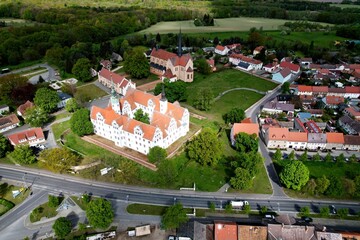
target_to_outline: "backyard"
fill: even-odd
[[[107,95],[107,93],[95,85],[91,83],[89,84],[77,87],[77,91],[74,97],[84,102],[103,97],[103,96]]]

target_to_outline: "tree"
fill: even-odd
[[[232,213],[233,212],[233,208],[231,203],[229,203],[225,205],[225,212],[228,213]]]
[[[200,134],[195,137],[187,144],[186,151],[188,156],[190,160],[194,160],[202,165],[211,165],[213,166],[217,164],[222,155],[222,147],[221,143],[218,139],[216,133],[211,130],[212,129],[205,128]]]
[[[288,156],[288,160],[292,161],[295,160],[295,152],[293,149]]]
[[[213,102],[213,94],[211,89],[207,88],[203,88],[194,94],[192,104],[196,109],[204,111],[210,110],[211,107]]]
[[[247,189],[251,187],[252,183],[252,177],[247,169],[246,169],[239,167],[235,169],[235,176],[230,179],[230,185],[235,189]]]
[[[53,90],[46,88],[41,88],[36,91],[34,101],[35,105],[42,109],[47,113],[50,113],[56,110],[57,108],[57,104],[59,103],[60,99],[56,92]]]
[[[330,213],[330,211],[329,207],[324,207],[320,208],[320,216],[323,217],[329,217]]]
[[[166,150],[158,146],[154,146],[156,147],[150,148],[148,155],[148,160],[152,163],[160,162],[166,159],[167,155],[167,154]]]
[[[310,208],[307,206],[303,207],[301,207],[300,211],[300,215],[303,217],[308,217],[310,214]]]
[[[309,180],[303,188],[303,191],[306,191],[308,194],[313,195],[315,194],[316,186],[317,188],[316,182],[313,178]]]
[[[324,175],[321,177],[316,179],[316,192],[322,194],[326,191],[330,184],[330,180]]]
[[[139,48],[135,48],[126,53],[125,52],[125,57],[124,66],[125,72],[131,75],[131,77],[139,79],[148,77],[150,74],[150,66],[148,61],[142,50]]]
[[[308,157],[307,151],[305,150],[306,151],[302,154],[300,156],[298,160],[303,161],[307,161]]]
[[[347,208],[340,208],[342,209],[338,209],[337,213],[340,218],[343,219],[347,217],[349,213],[349,209]]]
[[[269,211],[268,210],[267,206],[261,206],[260,211],[260,213],[264,215],[265,214]]]
[[[206,59],[202,58],[200,59],[195,61],[194,65],[196,66],[198,72],[203,74],[207,75],[211,73],[211,68],[209,64]]]
[[[56,196],[52,195],[48,195],[48,206],[54,208],[59,206],[60,202],[60,198]]]
[[[178,174],[178,170],[175,165],[174,161],[164,159],[166,160],[160,161],[160,162],[157,173],[159,183],[165,186],[174,182]]]
[[[308,182],[309,178],[309,171],[307,167],[300,161],[289,161],[285,166],[281,172],[279,176],[281,181],[287,188],[291,188],[295,190],[299,190]]]
[[[178,202],[179,203],[174,204],[174,205],[167,208],[163,216],[161,221],[162,225],[165,230],[174,229],[178,228],[181,224],[186,223],[188,220],[188,218],[186,214],[186,210],[183,208],[182,204]]]
[[[89,59],[87,58],[81,58],[77,60],[72,69],[72,72],[78,80],[82,82],[86,82],[92,79],[91,72],[91,67],[92,67]]]
[[[80,107],[76,99],[74,98],[69,99],[66,103],[65,108],[68,112],[74,112],[79,109],[80,109]]]
[[[350,162],[353,163],[357,162],[357,158],[355,154],[352,154],[349,159]]]
[[[161,35],[158,33],[157,32],[156,38],[156,42],[159,43],[161,42]]]
[[[244,212],[247,214],[249,214],[251,212],[251,208],[250,204],[245,204],[243,208]]]
[[[240,153],[238,156],[238,157],[233,158],[236,159],[229,164],[235,169],[239,167],[246,169],[249,173],[251,177],[251,178],[255,177],[262,165],[263,159],[259,152],[250,152],[248,153]]]
[[[325,157],[325,159],[324,157],[325,162],[331,162],[332,161],[332,157],[330,153],[328,153]]]
[[[321,161],[321,158],[319,153],[318,153],[314,155],[313,154],[312,160],[315,161]]]
[[[164,88],[166,96],[169,102],[181,101],[185,101],[187,98],[186,93],[187,83],[180,81],[171,82],[164,80],[164,83],[158,83],[155,88],[154,91],[154,95],[158,95],[162,93],[162,87],[164,84]]]
[[[57,219],[56,220],[53,225],[52,228],[54,231],[56,236],[60,239],[62,239],[66,237],[71,231],[72,230],[71,221],[69,220],[65,217],[61,217]]]
[[[31,164],[35,162],[36,160],[36,158],[32,150],[29,146],[30,145],[19,145],[17,146],[16,146],[14,151],[9,154],[10,157],[20,164]]]
[[[345,157],[343,153],[340,154],[340,155],[336,157],[336,161],[337,163],[341,163],[345,162]]]
[[[5,136],[1,135],[0,136],[0,158],[1,158],[5,157],[6,153],[10,151],[11,149],[11,145],[9,141]]]
[[[32,107],[32,108],[27,109],[24,115],[25,119],[25,123],[29,124],[32,127],[40,127],[42,126],[49,121],[49,117],[48,113],[44,110],[40,108],[36,107]]]
[[[281,87],[282,93],[289,93],[290,91],[290,83],[288,82],[284,82],[286,83],[283,83]]]
[[[359,197],[360,195],[360,175],[359,175],[354,178],[355,188],[354,196]]]
[[[77,164],[78,160],[79,160],[78,156],[66,148],[54,148],[52,149],[48,149],[41,152],[39,156],[40,164],[42,166],[54,172],[58,172],[60,173],[64,172]]]
[[[141,122],[148,124],[150,123],[149,115],[147,113],[143,113],[145,112],[141,109],[138,109],[134,114],[134,119]]]
[[[19,89],[28,85],[28,78],[15,74],[8,74],[10,75],[1,76],[0,79],[0,99],[4,102],[10,103],[14,102],[18,102],[16,101],[17,99],[15,98],[19,98],[19,94],[14,98],[12,97],[14,92],[18,89]]]
[[[236,108],[233,108],[227,113],[223,115],[224,122],[228,124],[229,123],[233,124],[236,123],[240,123],[244,118],[245,120],[246,115],[244,110],[240,108],[234,107]]]
[[[113,210],[111,204],[108,200],[102,198],[98,198],[93,200],[88,204],[88,206],[86,210],[86,216],[90,224],[93,228],[96,228],[107,229],[113,221],[114,215]]]
[[[256,135],[254,134],[249,135],[249,134],[243,132],[239,132],[235,137],[235,149],[240,152],[242,153],[255,152],[258,150],[258,139]]]
[[[209,209],[211,212],[215,212],[216,206],[214,202],[210,202],[209,205]]]
[[[70,127],[73,132],[79,136],[83,136],[85,135],[92,134],[94,130],[93,127],[93,126],[90,120],[90,112],[89,110],[85,108],[80,108],[82,109],[77,110],[72,116],[70,120]]]
[[[335,176],[330,176],[329,178],[330,182],[329,186],[326,191],[325,194],[331,196],[340,196],[342,195],[344,191],[342,182],[340,178]]]
[[[282,153],[280,149],[277,149],[274,154],[272,158],[272,160],[276,161],[280,161],[282,158]]]

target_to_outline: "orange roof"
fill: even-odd
[[[10,140],[11,144],[16,145],[14,146],[21,144],[27,144],[29,140],[29,138],[34,137],[36,138],[30,140],[40,139],[44,139],[44,135],[42,129],[40,128],[34,128],[32,129],[31,129],[16,133],[8,136],[9,140]]]
[[[300,85],[298,87],[298,91],[301,92],[312,92],[312,86]]]
[[[360,69],[360,64],[350,64],[349,67],[351,69]]]
[[[289,62],[281,62],[280,65],[281,68],[288,68],[292,71],[297,72],[300,70],[300,66]]]
[[[217,44],[216,49],[220,51],[224,51],[225,49],[225,47],[220,45],[218,45]]]
[[[328,92],[328,86],[313,86],[312,89],[312,91],[317,93],[320,92],[320,93],[325,92],[325,93]]]
[[[344,102],[344,97],[338,96],[326,96],[326,104],[337,105]]]
[[[251,119],[252,118],[246,118],[242,120],[241,123],[253,123]]]
[[[215,66],[215,62],[214,59],[208,59],[206,60],[208,64],[212,67]]]
[[[289,132],[288,135],[288,141],[295,142],[307,142],[308,139],[307,134],[306,132]]]
[[[174,53],[166,51],[167,50],[153,48],[153,49],[150,56],[151,56],[165,60],[167,60],[173,57],[174,57],[178,56]]]
[[[327,143],[337,143],[344,144],[344,137],[343,133],[332,132],[328,132],[326,133]]]
[[[269,140],[284,140],[284,141],[288,139],[288,136],[289,132],[287,128],[271,127],[269,129],[268,127],[268,132]]]
[[[254,51],[261,52],[262,49],[264,49],[264,46],[259,46],[255,48]]]
[[[230,222],[215,222],[214,232],[215,238],[214,240],[238,240],[237,231],[237,227],[236,223]]]
[[[20,115],[24,115],[26,110],[35,106],[33,102],[32,104],[32,102],[28,100],[29,101],[27,101],[23,104],[18,107],[17,110],[18,111],[22,114]]]
[[[234,123],[233,128],[233,132],[234,136],[239,133],[242,132],[252,135],[250,134],[256,134],[257,138],[259,134],[259,125],[256,123]]]
[[[244,56],[243,54],[231,54],[230,57],[233,58],[240,59],[242,61],[254,64],[259,64],[263,63],[259,60]]]
[[[111,80],[115,83],[113,84],[119,84],[123,85],[124,80],[126,80],[126,85],[127,83],[127,81],[125,77],[120,75],[113,72],[112,72],[106,68],[102,68],[99,73],[99,75],[109,80]]]
[[[185,67],[187,64],[192,58],[190,54],[185,54],[183,55],[179,57],[180,56],[175,56],[171,58],[170,59],[174,66],[181,66]]]
[[[353,117],[357,117],[360,116],[360,112],[356,111],[353,107],[348,107],[350,108],[345,108],[346,111],[350,113],[350,115],[355,116]]]
[[[359,93],[360,95],[360,87],[356,86],[346,86],[345,88],[345,92],[348,93]]]

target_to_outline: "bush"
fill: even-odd
[[[15,205],[15,204],[5,199],[0,199],[0,205],[2,205],[6,208],[10,209],[14,207]]]

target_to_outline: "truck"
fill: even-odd
[[[230,203],[233,209],[242,209],[245,205],[249,205],[248,201],[230,201]]]

